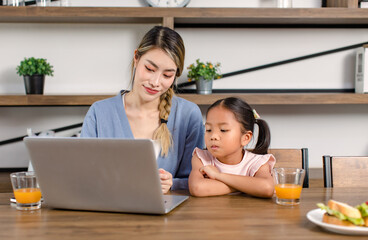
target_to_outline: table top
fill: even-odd
[[[251,197],[243,194],[201,198],[191,197],[186,201],[167,215],[149,215],[80,211],[58,210],[44,208],[30,212],[17,210],[8,203],[12,193],[0,193],[0,239],[104,239],[223,239],[354,239],[367,239],[367,236],[348,236],[328,232],[310,222],[306,217],[308,211],[315,209],[318,202],[326,203],[330,199],[346,202],[354,206],[368,200],[368,189],[346,188],[327,189],[323,188],[309,188],[302,191],[301,201],[300,205],[292,207],[276,205],[275,199],[264,199]],[[184,194],[182,191],[177,194]]]

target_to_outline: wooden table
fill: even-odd
[[[263,199],[255,198],[244,195],[238,195],[202,198],[191,197],[170,214],[161,216],[113,213],[57,210],[44,208],[31,212],[17,210],[8,203],[12,193],[0,193],[0,239],[92,239],[224,239],[309,239],[367,239],[367,235],[359,237],[340,235],[325,231],[307,220],[306,213],[311,210],[316,208],[316,203],[321,202],[325,203],[331,198],[355,205],[368,200],[367,189],[338,189],[311,188],[303,189],[301,205],[294,207],[286,207],[275,204],[274,199]]]

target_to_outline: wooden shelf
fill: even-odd
[[[340,93],[289,93],[285,94],[267,93],[261,94],[214,94],[208,95],[186,94],[178,94],[178,96],[193,102],[199,105],[209,105],[219,99],[234,96],[244,99],[251,105],[319,105],[342,104],[368,104],[368,94]],[[2,95],[0,98],[0,107],[27,106],[90,106],[93,102],[114,96],[112,95]]]
[[[273,24],[294,25],[299,24],[334,25],[361,25],[368,24],[368,9],[352,8],[250,8],[162,8],[140,7],[33,7],[29,6],[25,7],[18,7],[0,6],[0,22],[7,23],[139,23],[181,24],[256,24],[254,25],[264,24],[275,25]]]
[[[215,94],[207,95],[187,94],[177,95],[182,97],[199,105],[211,104],[217,100],[220,99],[233,96],[243,99],[251,105],[315,105],[344,104],[368,104],[368,94],[340,93],[262,93],[258,94]]]
[[[225,24],[266,25],[270,26],[275,25],[291,26],[296,25],[313,25],[317,27],[322,25],[337,26],[354,25],[368,27],[368,9],[352,8],[237,8],[161,8],[139,7],[21,7],[1,6],[0,11],[0,23],[145,23],[162,24],[172,28],[176,23],[180,28],[181,24],[199,25],[204,24]],[[231,96],[239,96],[254,105],[297,105],[320,104],[368,104],[368,94],[338,93],[314,94],[310,93],[274,94],[215,94],[209,95],[179,94],[179,96],[201,105],[210,104],[219,99]],[[0,99],[0,106],[90,106],[93,102],[112,96],[106,95],[2,95]]]
[[[107,98],[113,95],[0,95],[0,106],[90,106],[93,102]]]

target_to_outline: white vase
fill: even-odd
[[[206,95],[208,94],[212,94],[212,91],[213,79],[209,80],[207,80],[201,77],[200,79],[196,81],[196,84],[197,94],[202,94]]]

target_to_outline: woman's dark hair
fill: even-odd
[[[149,51],[153,49],[160,49],[167,53],[170,58],[174,61],[177,67],[176,75],[177,77],[181,76],[184,67],[185,49],[183,40],[179,34],[175,31],[167,27],[159,26],[155,26],[145,34],[137,48],[137,52],[135,57],[139,59],[142,56]]]
[[[251,151],[256,154],[267,154],[268,149],[270,145],[270,130],[268,124],[264,120],[259,118],[255,119],[252,107],[244,101],[238,98],[232,97],[228,97],[230,98],[221,99],[217,101],[210,106],[207,111],[207,115],[210,110],[216,107],[223,107],[228,110],[232,112],[235,116],[236,120],[242,125],[242,132],[244,133],[248,131],[254,132],[254,124],[257,124],[259,128],[258,133],[258,139],[255,148]]]

